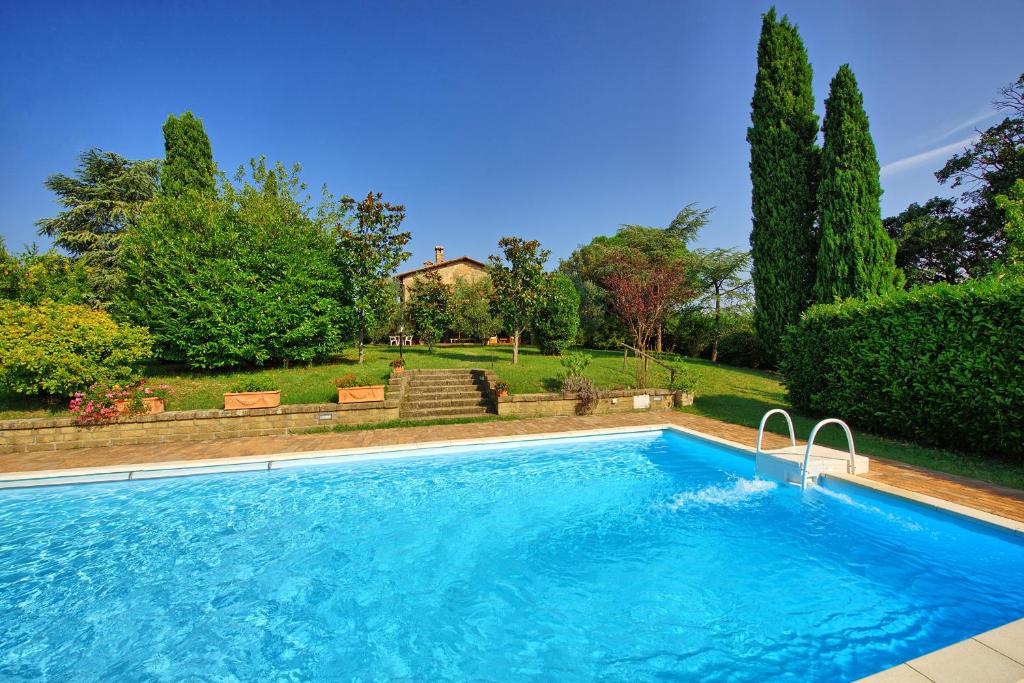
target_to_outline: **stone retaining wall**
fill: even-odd
[[[531,417],[571,416],[576,414],[579,396],[575,394],[543,393],[539,394],[520,394],[498,397],[496,403],[499,416]],[[659,411],[672,409],[674,393],[664,389],[647,388],[646,389],[606,391],[600,393],[600,398],[593,414],[604,414],[625,413],[639,411]]]
[[[154,444],[239,437],[268,436],[302,432],[311,428],[338,425],[372,424],[400,419],[399,409],[405,386],[403,373],[390,377],[385,401],[339,405],[335,403],[323,404],[289,405],[265,409],[176,411],[128,418],[110,424],[78,426],[73,418],[0,420],[0,455],[91,447]],[[564,394],[521,394],[497,398],[493,392],[494,374],[486,373],[499,416],[522,417],[571,416],[575,414],[579,396]],[[672,392],[660,388],[601,392],[595,414],[669,410],[673,401]]]
[[[85,426],[77,426],[74,418],[0,420],[0,456],[5,454],[73,449],[77,448],[166,443],[251,436],[266,436],[302,432],[314,427],[328,427],[338,424],[371,424],[399,419],[399,408],[403,385],[402,381],[394,377],[390,380],[385,401],[345,404],[336,403],[292,405],[261,409],[176,411],[132,417],[108,424]]]

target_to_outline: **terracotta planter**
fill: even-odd
[[[224,410],[233,410],[255,408],[272,408],[280,406],[280,390],[273,391],[247,392],[230,392],[224,394]]]
[[[393,366],[391,371],[395,374],[400,374],[405,371],[404,370],[404,366]]]
[[[157,414],[165,411],[165,403],[163,398],[159,397],[147,397],[142,399],[143,406],[145,410],[144,414]],[[128,413],[132,402],[126,399],[118,399],[114,401],[118,413],[122,415]]]
[[[384,385],[374,385],[372,386],[366,386],[338,388],[338,404],[350,403],[369,402],[384,401]]]
[[[508,396],[508,391],[506,390],[498,390],[496,393],[497,397],[500,398]]]

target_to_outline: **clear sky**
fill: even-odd
[[[220,169],[230,171],[254,154],[301,165],[309,187],[358,196],[371,188],[407,205],[414,265],[431,256],[434,243],[445,244],[448,255],[487,256],[504,234],[537,238],[559,258],[597,234],[611,234],[621,222],[664,226],[686,202],[719,207],[697,246],[747,246],[750,224],[747,129],[756,62],[756,45],[765,2],[524,1],[406,2],[39,2],[0,3],[0,231],[11,249],[36,240],[34,221],[56,210],[42,183],[48,173],[73,170],[78,153],[94,145],[135,159],[163,156],[161,125],[168,114],[190,109],[203,119]],[[859,78],[883,170],[884,216],[941,192],[931,173],[974,131],[995,119],[989,104],[998,89],[1024,72],[1024,1],[869,0],[853,2],[779,2],[778,9],[797,23],[810,53],[820,114],[830,78],[847,61]]]

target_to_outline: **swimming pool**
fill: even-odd
[[[95,680],[396,680],[652,680],[665,678],[738,681],[856,679],[1024,615],[1024,546],[1014,535],[835,481],[807,492],[755,478],[752,460],[727,446],[672,432],[646,432],[624,436],[550,440],[420,453],[412,457],[187,478],[0,491],[0,678]]]

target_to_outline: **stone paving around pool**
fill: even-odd
[[[298,435],[251,437],[154,445],[110,447],[4,455],[0,457],[0,473],[55,471],[70,469],[217,459],[288,453],[300,453],[351,448],[382,447],[429,442],[530,435],[672,423],[681,427],[753,447],[756,439],[756,430],[703,417],[675,412],[661,412],[529,419]],[[879,483],[945,500],[1024,523],[1024,492],[927,470],[909,465],[872,457],[870,473],[858,476]],[[765,433],[765,448],[778,448],[789,445],[784,437]]]

